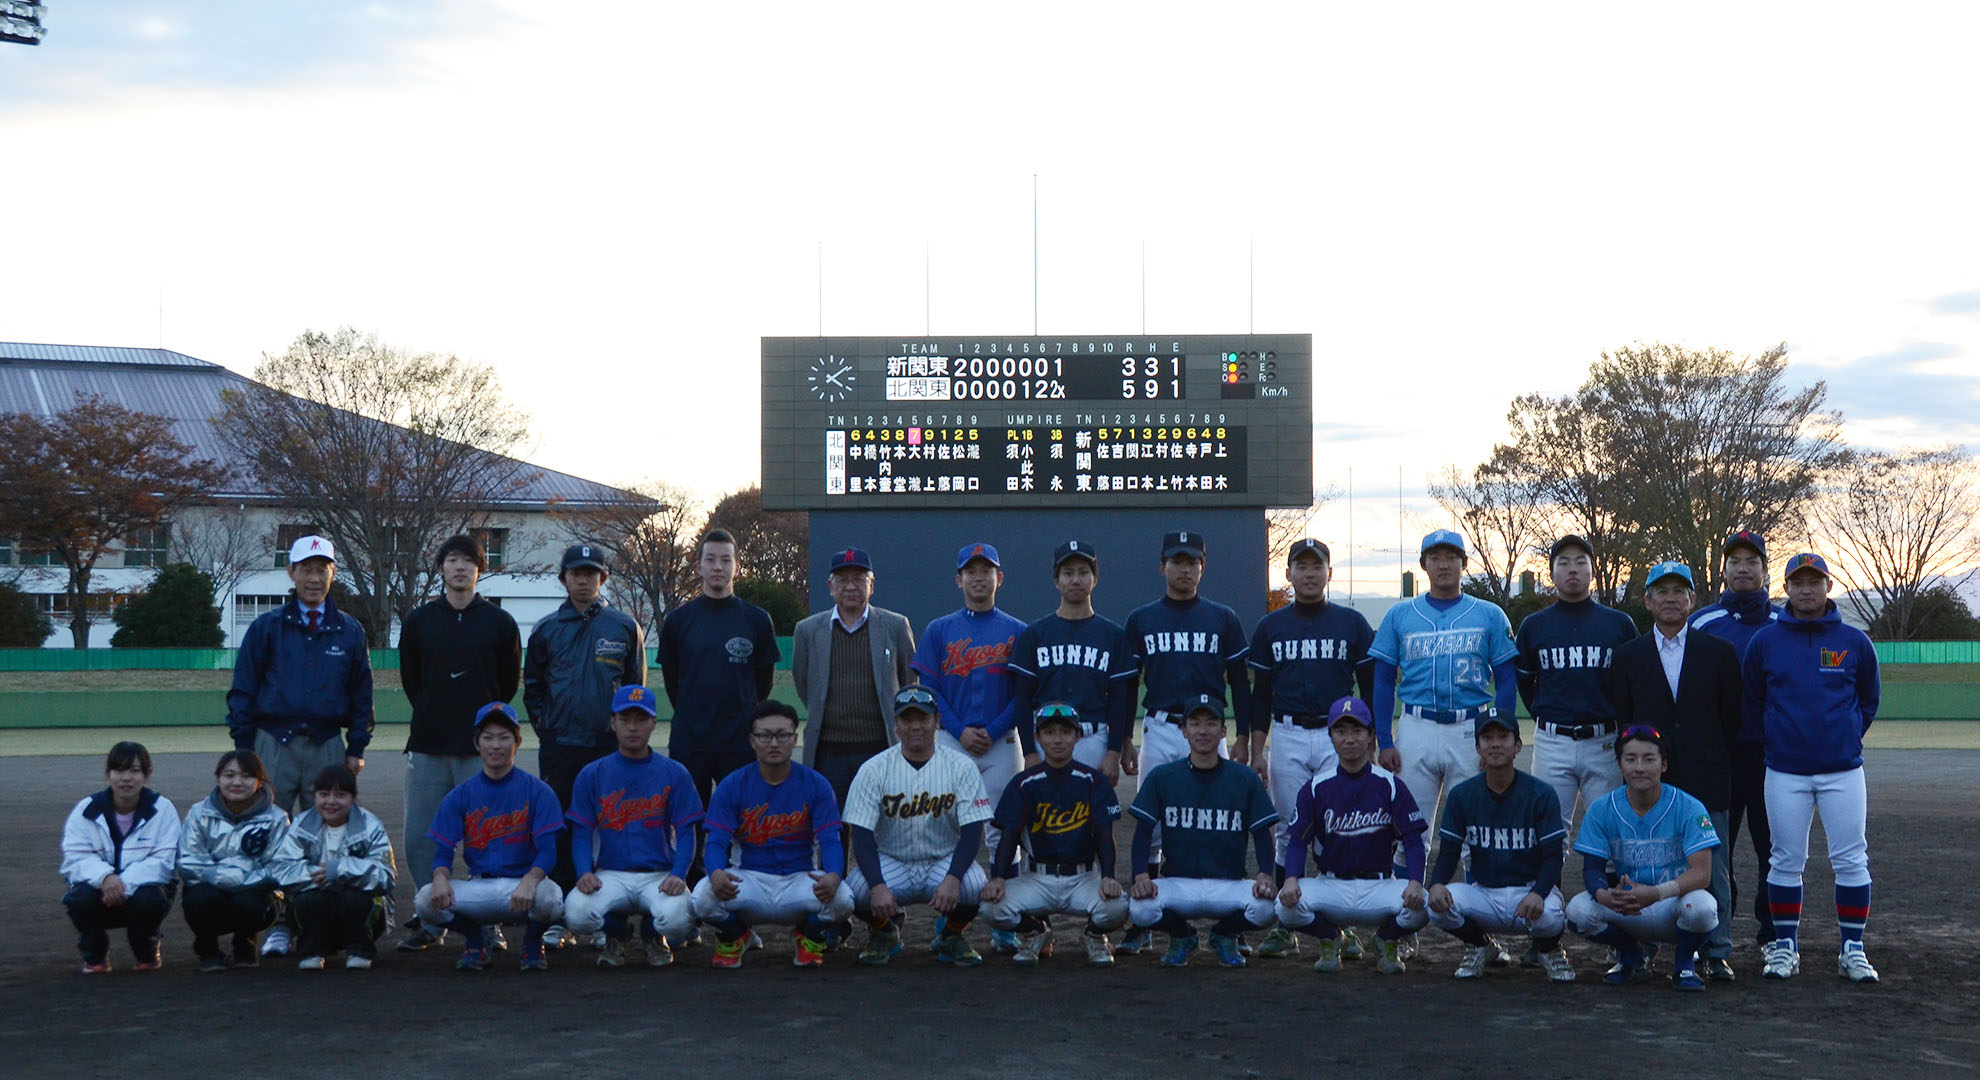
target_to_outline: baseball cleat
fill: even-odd
[[[325,969],[325,959],[321,956],[309,956],[301,959],[298,964],[298,971],[320,971]]]
[[[1313,965],[1313,971],[1324,973],[1338,972],[1342,964],[1343,943],[1339,938],[1318,940],[1315,945],[1316,959]]]
[[[1246,934],[1241,933],[1234,936],[1235,947],[1241,956],[1250,957],[1255,951],[1254,946],[1250,943]]]
[[[657,936],[643,940],[646,962],[650,968],[659,968],[671,965],[674,961],[674,952],[663,937]]]
[[[292,943],[289,930],[279,925],[268,931],[260,947],[260,956],[281,957],[289,955]]]
[[[484,932],[484,939],[487,948],[492,951],[507,951],[508,945],[505,934],[500,926],[488,926]]]
[[[1539,957],[1539,966],[1545,971],[1549,981],[1556,983],[1570,983],[1576,980],[1575,969],[1563,949],[1557,947],[1550,951],[1540,952]]]
[[[1376,969],[1383,974],[1400,974],[1406,970],[1406,963],[1402,955],[1402,942],[1378,938],[1377,945],[1378,960]]]
[[[596,960],[597,967],[606,968],[618,968],[623,966],[625,962],[625,944],[622,940],[608,938],[600,950]]]
[[[534,949],[526,947],[519,962],[519,970],[526,972],[547,970],[549,966],[547,960],[547,949]]]
[[[1529,968],[1543,967],[1542,954],[1537,944],[1530,942],[1527,947],[1520,956],[1518,962],[1520,967]]]
[[[717,941],[711,959],[711,966],[722,969],[738,969],[742,964],[743,958],[748,948],[747,937],[740,937],[733,941]]]
[[[347,955],[344,964],[345,970],[369,970],[374,966],[374,962],[370,957],[355,955]]]
[[[794,948],[793,967],[818,967],[823,965],[826,946],[824,942],[809,938],[801,930],[793,929],[792,934]]]
[[[1173,935],[1168,949],[1160,959],[1160,963],[1166,966],[1177,967],[1186,966],[1190,954],[1198,948],[1198,937],[1193,933],[1183,935]]]
[[[481,971],[485,969],[489,961],[489,949],[485,948],[466,947],[463,951],[456,965],[458,971]]]
[[[1258,945],[1254,955],[1264,959],[1274,959],[1299,954],[1299,945],[1297,939],[1291,931],[1282,927],[1273,929]]]
[[[1246,967],[1247,959],[1240,949],[1240,938],[1214,934],[1210,935],[1210,945],[1221,965],[1227,967]]]
[[[447,933],[443,930],[435,933],[421,927],[401,940],[396,947],[399,952],[419,952],[443,944]]]
[[[1686,967],[1674,970],[1671,980],[1674,989],[1684,992],[1703,992],[1706,988],[1705,982],[1694,967]]]
[[[1016,953],[1020,947],[1019,937],[1014,931],[993,929],[990,935],[991,946],[994,952],[1003,953]]]
[[[1414,958],[1417,952],[1417,941],[1416,934],[1412,933],[1407,935],[1398,941],[1396,951],[1398,959],[1405,961]]]
[[[1762,952],[1763,958],[1762,977],[1769,979],[1788,979],[1798,974],[1800,969],[1800,961],[1796,944],[1786,939],[1778,938],[1764,946]]]
[[[202,973],[216,973],[228,971],[230,964],[223,954],[217,952],[198,956],[198,970]]]
[[[111,965],[105,960],[85,960],[81,964],[81,973],[85,975],[102,974],[109,973],[113,970]]]
[[[1709,981],[1718,982],[1732,982],[1736,980],[1737,976],[1728,958],[1722,957],[1708,957],[1701,962],[1700,969],[1701,974]]]
[[[163,965],[161,956],[155,953],[147,958],[139,959],[135,965],[134,970],[138,972],[147,972],[160,970]]]
[[[1468,947],[1463,958],[1453,974],[1456,979],[1471,980],[1481,978],[1484,970],[1490,961],[1494,947],[1490,945]]]
[[[1362,959],[1365,954],[1365,949],[1356,932],[1351,929],[1343,930],[1340,952],[1340,960],[1349,961]]]
[[[1619,951],[1619,960],[1604,973],[1603,982],[1609,985],[1622,985],[1648,980],[1652,974],[1650,960],[1642,951],[1633,949]]]
[[[1115,948],[1115,952],[1130,955],[1136,955],[1150,947],[1152,939],[1151,930],[1144,928],[1133,928],[1126,933],[1121,941]]]
[[[969,943],[961,932],[946,935],[938,944],[935,957],[938,962],[959,967],[973,967],[983,964],[983,958]]]
[[[563,924],[553,924],[546,929],[543,938],[543,948],[548,949],[559,949],[569,947],[576,944],[576,938]]]
[[[587,943],[590,948],[594,950],[602,950],[610,939],[606,933],[602,930],[592,934]]]
[[[1092,966],[1111,966],[1114,962],[1112,945],[1104,934],[1084,933],[1082,937],[1088,964]]]
[[[862,965],[873,966],[885,965],[894,957],[899,955],[904,949],[898,930],[890,928],[870,931],[867,947],[857,956],[857,962]]]
[[[1845,943],[1838,957],[1838,975],[1852,982],[1860,984],[1874,984],[1880,981],[1878,973],[1868,960],[1861,942],[1853,941]]]
[[[1030,966],[1038,964],[1045,941],[1045,932],[1038,931],[1016,935],[1016,946],[1012,958],[1014,963]]]
[[[1488,937],[1488,942],[1492,951],[1488,954],[1487,965],[1494,968],[1502,968],[1511,966],[1513,962],[1511,954],[1494,938]]]

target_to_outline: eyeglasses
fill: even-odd
[[[1632,725],[1622,731],[1618,739],[1618,743],[1637,738],[1641,738],[1659,742],[1663,740],[1661,732],[1656,728],[1646,725]]]
[[[795,741],[796,735],[795,731],[752,731],[750,734],[752,739],[769,743],[782,743]]]
[[[1077,721],[1081,718],[1079,712],[1069,704],[1061,703],[1050,703],[1035,711],[1035,719],[1069,719]]]

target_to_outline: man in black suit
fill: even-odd
[[[1648,606],[1656,623],[1651,631],[1617,648],[1612,671],[1612,704],[1619,730],[1643,724],[1658,729],[1667,741],[1669,767],[1664,780],[1702,801],[1718,834],[1725,835],[1731,795],[1732,756],[1741,721],[1742,681],[1738,651],[1730,644],[1707,633],[1689,634],[1686,624],[1695,600],[1691,569],[1681,563],[1665,562],[1652,568],[1647,578]],[[1729,919],[1722,918],[1708,938],[1700,973],[1715,981],[1731,981]],[[1731,884],[1727,845],[1714,847],[1710,888],[1722,912],[1731,911]]]

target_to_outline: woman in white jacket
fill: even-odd
[[[322,768],[313,782],[314,807],[294,819],[275,857],[277,882],[282,886],[297,922],[300,970],[322,970],[327,954],[343,948],[346,969],[370,969],[376,956],[376,941],[391,924],[395,862],[389,834],[380,818],[356,804],[357,777],[340,763]]]
[[[84,975],[110,972],[108,929],[124,928],[139,971],[157,970],[161,965],[161,928],[177,888],[174,870],[181,830],[177,811],[169,799],[145,786],[153,773],[150,755],[142,744],[126,741],[113,745],[104,764],[108,788],[80,800],[64,824],[61,872],[69,886],[63,901],[77,930]]]
[[[272,805],[266,767],[253,751],[233,750],[222,755],[215,772],[216,789],[187,813],[180,842],[178,868],[185,885],[183,910],[194,935],[194,948],[202,972],[222,972],[230,966],[218,943],[221,935],[233,934],[233,967],[252,967],[258,964],[257,938],[277,917],[274,856],[288,828],[288,814]]]

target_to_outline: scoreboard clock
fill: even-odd
[[[762,338],[762,492],[764,507],[781,510],[1305,506],[1312,500],[1312,349],[1310,335]]]

